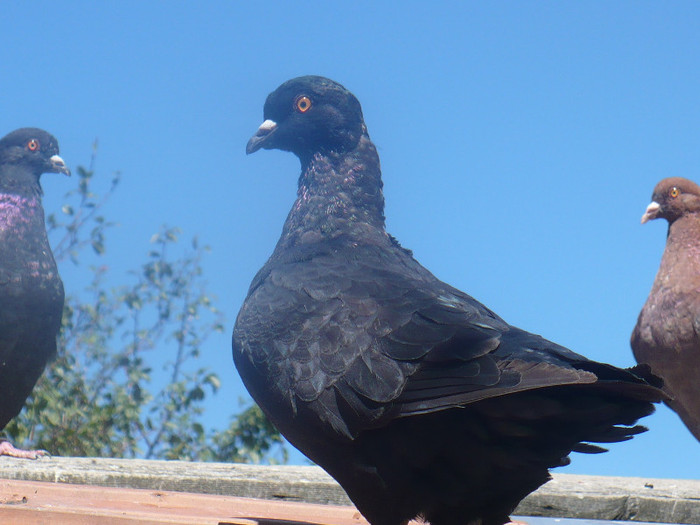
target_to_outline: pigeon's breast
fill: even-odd
[[[0,193],[0,232],[9,231],[15,231],[29,228],[36,220],[38,214],[43,221],[43,214],[40,201],[37,197],[30,197],[9,193]]]
[[[10,297],[21,297],[40,303],[47,300],[50,304],[63,301],[63,288],[49,244],[44,224],[44,214],[40,199],[34,196],[26,196],[10,193],[0,193],[0,295],[6,299]]]

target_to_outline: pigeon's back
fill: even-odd
[[[643,429],[633,423],[653,410],[650,401],[659,399],[661,394],[632,373],[595,363],[537,336],[511,327],[475,300],[436,279],[403,250],[389,242],[384,248],[339,239],[310,246],[312,250],[285,250],[285,258],[274,255],[256,277],[238,318],[234,334],[234,360],[248,390],[285,437],[339,481],[370,523],[395,523],[423,514],[434,524],[449,523],[452,516],[479,516],[486,524],[503,522],[521,499],[549,479],[548,469],[567,464],[570,451],[603,452],[589,441],[612,442],[628,439]]]

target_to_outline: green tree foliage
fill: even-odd
[[[90,168],[78,167],[78,187],[66,194],[61,214],[49,214],[47,227],[58,265],[70,262],[77,265],[92,252],[98,263],[89,266],[91,281],[82,291],[68,290],[57,358],[50,364],[35,388],[22,413],[6,427],[5,431],[16,444],[46,449],[53,454],[71,456],[131,457],[251,462],[286,461],[287,453],[280,436],[254,404],[231,419],[229,427],[222,431],[204,428],[200,421],[206,397],[215,394],[219,386],[219,378],[214,372],[194,365],[204,342],[210,334],[224,330],[223,317],[206,288],[200,261],[208,250],[194,238],[184,250],[176,227],[163,227],[151,237],[151,247],[142,263],[129,273],[128,283],[113,286],[108,266],[100,264],[105,256],[105,237],[115,224],[102,215],[103,205],[117,188],[120,177],[117,173],[103,196],[94,193],[94,153]]]

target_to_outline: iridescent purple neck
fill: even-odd
[[[300,242],[313,242],[321,238],[332,238],[341,235],[348,235],[360,238],[364,238],[373,232],[384,232],[384,204],[379,159],[374,146],[367,135],[363,135],[354,150],[340,154],[326,154],[317,153],[303,169],[299,182],[298,196],[285,224],[280,242],[284,247]]]
[[[0,231],[10,230],[14,230],[19,227],[29,225],[38,218],[43,222],[43,213],[40,200],[37,196],[28,197],[12,193],[0,193]]]

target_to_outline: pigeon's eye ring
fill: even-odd
[[[670,197],[675,199],[676,198],[679,196],[681,192],[680,191],[677,187],[672,187],[669,192]]]
[[[306,96],[299,96],[295,101],[295,107],[299,112],[304,113],[310,109],[312,105],[310,98]]]
[[[27,148],[31,151],[37,151],[39,148],[39,142],[35,139],[31,139],[27,144]]]

